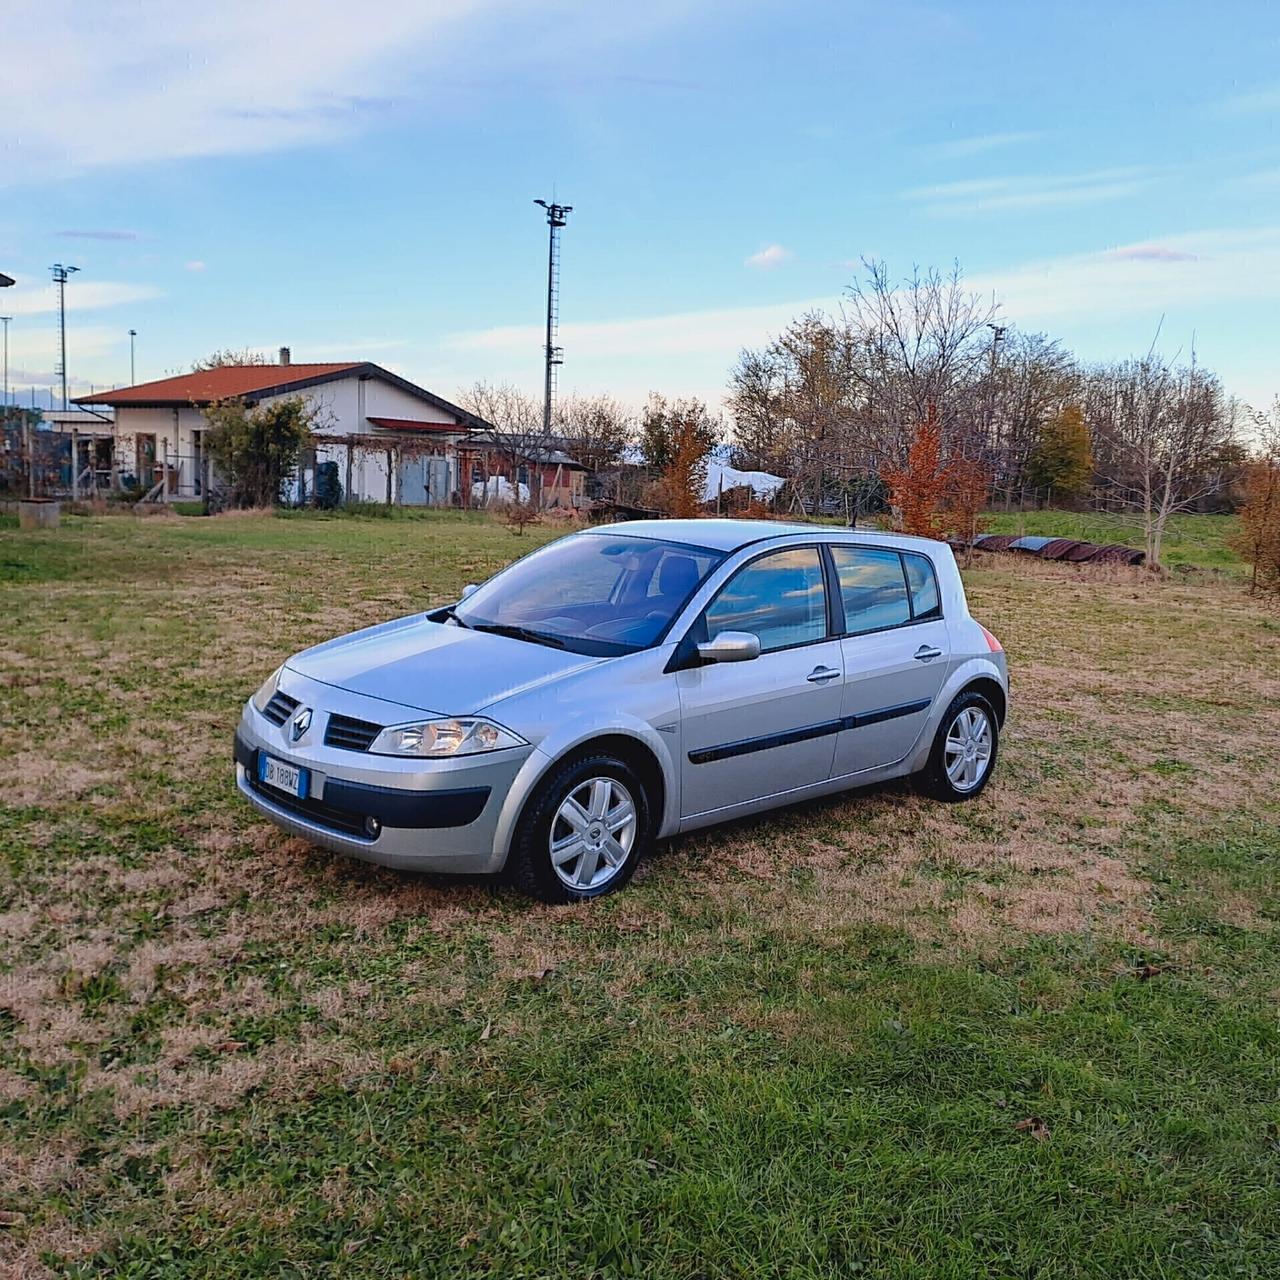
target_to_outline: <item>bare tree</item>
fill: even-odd
[[[527,483],[530,501],[535,507],[540,503],[537,463],[546,459],[549,442],[544,428],[541,404],[509,383],[493,384],[479,381],[459,394],[459,405],[492,424],[492,445],[508,471],[514,497],[517,502],[525,501],[519,485]],[[486,503],[490,496],[486,485]],[[522,471],[527,478],[520,481]]]
[[[617,466],[634,432],[636,424],[634,415],[618,401],[606,395],[588,396],[570,395],[557,404],[555,428],[558,439],[565,450],[593,474]]]
[[[885,263],[864,260],[864,278],[850,285],[843,318],[854,357],[849,362],[864,442],[884,460],[895,462],[904,459],[913,427],[935,411],[945,442],[980,429],[977,394],[990,358],[988,326],[996,314],[996,306],[965,289],[958,265],[948,273],[915,268],[910,276],[895,283]]]
[[[1174,514],[1189,509],[1220,485],[1223,459],[1235,437],[1236,408],[1226,397],[1217,378],[1195,364],[1176,366],[1153,354],[1090,371],[1083,408],[1094,440],[1095,464],[1111,506],[1134,514],[1142,526],[1148,565],[1159,568],[1168,519]]]
[[[267,354],[249,347],[239,349],[228,348],[216,350],[206,357],[193,361],[192,372],[201,372],[216,368],[231,366],[263,366],[274,363]]]
[[[997,347],[993,341],[985,391],[978,398],[985,402],[986,447],[996,493],[1007,509],[1026,495],[1028,463],[1041,443],[1045,431],[1079,396],[1080,372],[1072,355],[1042,333],[1023,333],[1010,327]]]
[[[885,264],[867,261],[863,278],[850,286],[847,303],[837,318],[812,312],[797,319],[764,350],[743,352],[730,375],[729,407],[734,421],[737,459],[786,474],[806,507],[826,503],[888,467],[902,465],[918,422],[937,420],[945,450],[976,458],[986,446],[986,419],[981,411],[991,373],[988,324],[996,308],[964,289],[958,267],[949,273],[916,270],[906,280],[894,282]]]

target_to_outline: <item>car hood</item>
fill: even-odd
[[[287,668],[314,680],[366,696],[441,715],[473,714],[496,702],[602,660],[524,641],[431,621],[422,613],[350,634],[303,651],[287,661]]]

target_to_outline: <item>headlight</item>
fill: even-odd
[[[276,692],[283,667],[283,663],[265,680],[251,699],[253,707],[260,713],[264,712],[268,704]]]
[[[477,754],[528,744],[522,737],[484,718],[460,719],[443,719],[392,727],[382,730],[369,749],[370,753],[403,756],[440,758]]]

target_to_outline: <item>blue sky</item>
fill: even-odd
[[[447,396],[480,377],[540,387],[545,228],[533,197],[555,195],[575,208],[563,241],[563,386],[640,402],[649,389],[719,400],[736,351],[761,342],[809,305],[835,306],[863,255],[886,259],[895,271],[959,261],[974,289],[995,294],[1010,321],[1057,336],[1087,359],[1145,352],[1159,327],[1165,353],[1194,350],[1239,395],[1260,405],[1280,391],[1277,335],[1280,318],[1280,4],[1254,3],[1008,3],[600,2],[227,0],[204,13],[152,0],[9,0],[0,16],[0,268],[20,281],[0,296],[11,322],[10,379],[25,404],[31,383],[48,387],[57,356],[50,263],[81,266],[69,287],[69,369],[76,390],[128,382],[128,329],[138,329],[138,380],[181,370],[214,347],[292,347],[294,359],[373,359]]]

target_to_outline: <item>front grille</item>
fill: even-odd
[[[297,708],[299,701],[282,692],[277,689],[263,711],[264,716],[274,724],[278,726],[284,724]]]
[[[324,745],[362,752],[367,751],[384,726],[351,717],[331,713],[328,720],[324,740]]]
[[[337,809],[311,798],[299,799],[261,784],[252,778],[250,784],[255,792],[271,804],[317,825],[325,827],[342,834],[365,840],[370,839],[362,817],[347,810]]]

